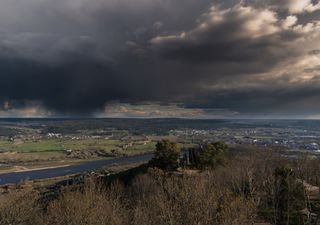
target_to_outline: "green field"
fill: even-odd
[[[97,140],[93,139],[83,140],[58,139],[57,139],[44,139],[37,141],[27,141],[22,143],[16,144],[12,142],[8,141],[0,141],[0,151],[3,152],[31,152],[60,152],[71,149],[72,150],[85,150],[89,148],[96,148],[98,147],[104,150],[108,151],[113,149],[117,147],[117,145],[121,144],[121,140]]]
[[[4,172],[21,171],[36,168],[55,167],[53,166],[69,165],[86,161],[105,159],[116,157],[129,156],[154,151],[157,141],[164,139],[177,140],[176,136],[154,135],[127,134],[129,132],[118,130],[112,130],[112,133],[97,129],[91,130],[76,129],[73,133],[63,133],[65,134],[53,133],[58,136],[51,136],[45,131],[46,135],[40,135],[40,132],[48,128],[46,127],[27,128],[22,125],[20,126],[7,126],[2,132],[7,132],[7,135],[2,136],[0,140],[0,173]],[[63,124],[63,128],[68,128],[67,124]],[[10,131],[15,131],[15,135],[11,135]]]
[[[132,138],[126,138],[121,140],[111,139],[84,139],[80,140],[67,138],[45,138],[38,140],[13,141],[5,140],[0,140],[0,172],[16,171],[22,168],[28,169],[40,167],[55,166],[78,163],[89,160],[96,160],[104,158],[95,153],[96,151],[101,152],[115,152],[119,153],[119,156],[124,155],[129,155],[140,154],[145,152],[154,150],[156,142],[154,141],[146,142],[142,141],[143,139],[136,136]],[[72,156],[66,153],[71,150],[73,152]]]

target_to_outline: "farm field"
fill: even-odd
[[[196,144],[203,142],[212,142],[221,140],[230,145],[251,145],[259,147],[274,147],[293,151],[306,152],[317,154],[320,147],[319,136],[320,138],[319,121],[279,120],[256,120],[194,120],[172,119],[152,119],[148,120],[130,119],[1,119],[0,124],[0,172],[15,171],[52,166],[70,165],[81,162],[142,154],[153,151],[157,142],[164,139],[176,142],[185,148],[192,147]]]
[[[0,139],[0,173],[24,171],[37,168],[42,168],[69,165],[73,165],[81,162],[133,155],[146,153],[154,150],[156,142],[159,138],[155,137],[149,138],[143,135],[138,135],[130,134],[126,131],[118,130],[105,131],[102,129],[95,128],[82,130],[82,129],[77,130],[67,129],[69,124],[58,123],[61,133],[55,132],[49,132],[53,129],[59,129],[46,126],[44,127],[34,127],[29,124],[0,125],[1,130]]]

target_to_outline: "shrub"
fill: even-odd
[[[38,196],[34,193],[24,192],[22,193],[14,193],[7,196],[0,202],[0,224],[28,225],[41,224],[40,222],[41,214],[41,210],[39,205],[37,201]]]
[[[94,225],[118,225],[127,224],[127,213],[125,208],[125,204],[121,201],[122,191],[122,186],[116,183],[107,189],[94,183],[94,182],[90,180],[85,183],[85,188],[74,191],[68,191],[62,194],[60,198],[50,203],[47,209],[47,211],[42,224],[53,225],[79,225],[83,224]]]

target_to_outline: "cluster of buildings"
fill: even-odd
[[[292,150],[320,151],[320,131],[311,131],[298,129],[288,128],[222,128],[218,129],[201,130],[194,129],[190,129],[170,130],[170,135],[175,135],[181,140],[192,140],[196,142],[203,140],[204,141],[215,141],[220,140],[232,145],[233,144],[247,144],[268,147],[281,147]]]

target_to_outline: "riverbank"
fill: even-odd
[[[81,173],[89,171],[98,169],[103,167],[121,165],[126,165],[134,163],[138,163],[150,160],[154,154],[145,154],[143,155],[132,156],[126,157],[122,157],[110,159],[93,161],[85,162],[78,165],[74,165],[62,167],[48,168],[40,170],[34,170],[15,172],[0,174],[0,185],[12,183],[17,183],[23,180],[34,180],[45,179],[64,176]]]

